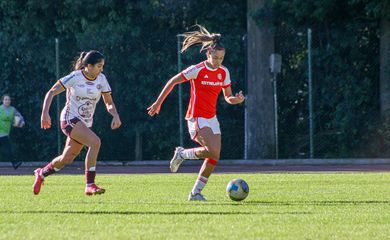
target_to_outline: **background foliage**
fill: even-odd
[[[71,69],[71,63],[81,51],[96,49],[104,53],[106,57],[105,71],[113,90],[113,96],[123,122],[122,128],[111,132],[109,125],[111,119],[100,102],[96,112],[94,130],[102,139],[101,160],[134,161],[135,137],[137,131],[142,134],[143,159],[169,159],[173,148],[179,143],[177,89],[168,97],[159,116],[153,119],[147,116],[146,109],[154,100],[168,79],[177,73],[177,34],[186,31],[196,23],[204,25],[212,32],[220,32],[224,36],[227,53],[224,63],[230,70],[235,90],[245,89],[245,51],[242,38],[246,33],[246,16],[254,18],[260,26],[266,20],[272,20],[276,51],[283,55],[283,71],[278,80],[280,139],[280,158],[308,157],[307,51],[306,28],[311,28],[313,32],[313,55],[315,146],[315,157],[379,157],[390,156],[389,148],[390,142],[386,120],[380,119],[379,104],[379,23],[383,14],[383,0],[309,1],[266,0],[264,7],[257,11],[247,11],[246,2],[238,0],[230,1],[215,0],[211,6],[210,1],[158,0],[135,1],[113,0],[96,1],[86,0],[81,2],[70,0],[57,1],[41,0],[2,0],[0,4],[0,68],[0,93],[10,93],[13,97],[13,103],[27,119],[27,128],[14,130],[13,139],[19,151],[19,157],[25,161],[47,161],[56,155],[56,105],[54,100],[51,110],[54,127],[50,130],[44,131],[40,129],[39,122],[42,102],[46,91],[56,82],[54,41],[57,37],[60,42],[60,76],[67,75]],[[222,159],[239,159],[243,157],[244,139],[244,106],[230,106],[221,99],[217,110],[223,134]],[[196,48],[183,55],[183,67],[202,61],[205,57]],[[188,102],[189,85],[184,84],[184,109]],[[185,146],[194,146],[188,136],[185,131]],[[64,93],[61,97],[61,109],[64,103]]]
[[[53,128],[46,131],[40,130],[40,116],[42,103],[47,90],[56,82],[55,65],[55,38],[59,38],[60,52],[60,75],[64,76],[71,71],[71,63],[80,52],[95,49],[102,51],[106,58],[105,72],[113,90],[113,97],[122,119],[123,125],[118,131],[111,131],[109,126],[111,119],[102,103],[98,104],[93,129],[102,139],[101,160],[129,161],[134,159],[135,132],[140,131],[143,138],[143,159],[169,159],[174,148],[179,143],[177,90],[173,91],[166,101],[159,116],[152,120],[146,113],[146,109],[155,99],[168,79],[177,73],[177,40],[176,35],[187,30],[196,23],[204,25],[212,32],[220,32],[223,36],[228,50],[224,64],[230,69],[234,89],[239,90],[243,85],[243,65],[244,57],[241,39],[246,30],[246,1],[214,1],[215,8],[210,8],[201,1],[184,1],[162,0],[132,1],[114,0],[94,1],[90,0],[82,1],[66,0],[62,1],[40,0],[0,0],[0,68],[0,93],[10,93],[13,98],[13,104],[26,117],[27,127],[23,129],[15,129],[12,135],[19,152],[18,157],[26,161],[47,161],[57,154],[56,108],[55,99],[51,108]],[[220,120],[224,134],[223,143],[226,148],[222,154],[224,158],[241,158],[243,146],[236,143],[244,141],[242,127],[232,129],[231,126],[243,126],[243,106],[227,106],[221,99],[219,109]],[[197,48],[183,56],[184,67],[202,61],[205,57]],[[186,146],[192,144],[185,128]],[[61,110],[65,100],[65,94],[61,94]],[[189,101],[185,97],[182,103],[185,109]],[[190,91],[187,85],[185,91]],[[65,137],[61,135],[62,142]]]
[[[307,29],[312,28],[313,93],[314,115],[314,157],[368,157],[389,156],[388,151],[376,151],[385,146],[375,139],[386,137],[380,129],[379,88],[379,25],[381,17],[387,13],[382,12],[384,1],[372,1],[358,0],[340,1],[332,0],[298,1],[275,0],[266,2],[265,7],[256,12],[254,16],[260,25],[266,20],[270,20],[274,23],[272,30],[275,34],[276,52],[283,54],[283,70],[278,83],[280,107],[279,112],[280,116],[281,152],[282,158],[307,156],[309,151],[307,61]]]

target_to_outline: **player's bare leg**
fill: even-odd
[[[209,126],[204,128],[200,129],[198,135],[196,139],[198,143],[199,143],[203,146],[195,149],[195,154],[200,158],[205,158],[204,162],[199,172],[199,175],[189,196],[189,200],[192,201],[192,200],[207,201],[201,193],[201,192],[207,183],[210,176],[214,170],[217,163],[220,157],[221,143],[221,134],[214,134]]]
[[[58,171],[64,167],[64,166],[69,164],[73,162],[75,158],[80,152],[83,146],[83,145],[75,141],[68,137],[66,141],[64,149],[62,154],[53,159],[52,161],[43,168],[37,168],[34,172],[35,177],[35,181],[33,185],[33,192],[35,195],[39,194],[42,185],[44,181],[44,178]]]
[[[195,139],[202,147],[187,149],[182,148],[184,147],[176,147],[173,158],[170,163],[171,172],[177,172],[179,167],[185,160],[190,159],[203,159],[207,158],[214,159],[218,162],[219,158],[221,145],[221,134],[214,134],[210,127],[205,127],[199,130],[198,135]],[[214,169],[212,166],[204,167],[203,175],[208,177],[212,173]]]
[[[95,184],[96,168],[96,163],[101,144],[100,138],[90,129],[83,124],[82,122],[78,122],[75,126],[70,136],[77,141],[87,146],[88,146],[88,151],[86,155],[85,163],[85,167],[86,185],[85,194],[88,195],[103,194],[105,191],[105,189],[101,188]]]

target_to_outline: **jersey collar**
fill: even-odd
[[[210,71],[217,71],[219,68],[214,69],[209,67],[208,66],[206,63],[206,61],[204,61],[205,68]]]
[[[95,78],[90,78],[85,75],[82,69],[81,72],[85,79],[89,81],[93,81],[97,79],[97,75]]]

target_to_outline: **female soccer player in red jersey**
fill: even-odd
[[[102,73],[104,64],[104,56],[98,51],[93,50],[88,52],[82,52],[75,64],[73,72],[57,81],[47,93],[44,100],[41,118],[41,128],[46,129],[51,128],[51,119],[49,115],[49,111],[53,97],[66,90],[67,101],[61,113],[60,121],[62,130],[67,137],[63,153],[55,158],[47,165],[43,168],[39,168],[34,171],[35,179],[33,187],[33,193],[37,195],[40,191],[44,178],[58,171],[68,164],[71,164],[75,158],[80,152],[84,145],[88,147],[88,151],[86,155],[85,164],[86,187],[85,195],[103,194],[106,190],[95,185],[96,167],[96,163],[101,143],[100,139],[90,128],[93,122],[93,117],[96,105],[102,95],[108,112],[113,116],[111,124],[111,129],[118,129],[121,125],[121,120],[112,99],[110,86],[104,74]]]
[[[202,45],[201,51],[207,49],[206,53],[207,59],[199,64],[191,66],[173,77],[168,81],[155,102],[147,109],[150,116],[160,113],[161,106],[165,99],[176,85],[185,82],[189,82],[191,86],[191,96],[186,116],[189,132],[192,139],[201,145],[201,147],[189,149],[185,149],[182,147],[177,147],[170,163],[170,168],[172,172],[176,172],[183,161],[187,159],[205,159],[193,188],[188,198],[189,201],[207,201],[201,193],[216,165],[220,157],[221,143],[221,133],[218,121],[216,115],[216,105],[218,96],[222,89],[226,101],[230,104],[238,104],[243,102],[245,98],[241,91],[233,96],[232,92],[229,71],[222,64],[225,54],[225,49],[220,41],[221,35],[208,32],[204,27],[197,25],[200,30],[184,33],[184,41],[181,51],[183,52],[193,45],[200,44]]]

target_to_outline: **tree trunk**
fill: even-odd
[[[381,116],[386,117],[390,116],[390,22],[388,18],[390,10],[390,1],[385,1],[386,6],[384,12],[381,22],[380,33],[381,31],[380,38],[380,94]]]
[[[246,159],[267,159],[275,157],[275,140],[274,127],[275,129],[274,116],[273,88],[271,80],[271,76],[269,72],[269,55],[274,52],[274,37],[269,29],[269,25],[266,23],[259,27],[251,17],[251,13],[255,11],[264,5],[265,0],[248,0],[247,5],[248,10],[247,29],[248,33],[247,56],[247,84],[246,117],[245,121],[246,127]]]

